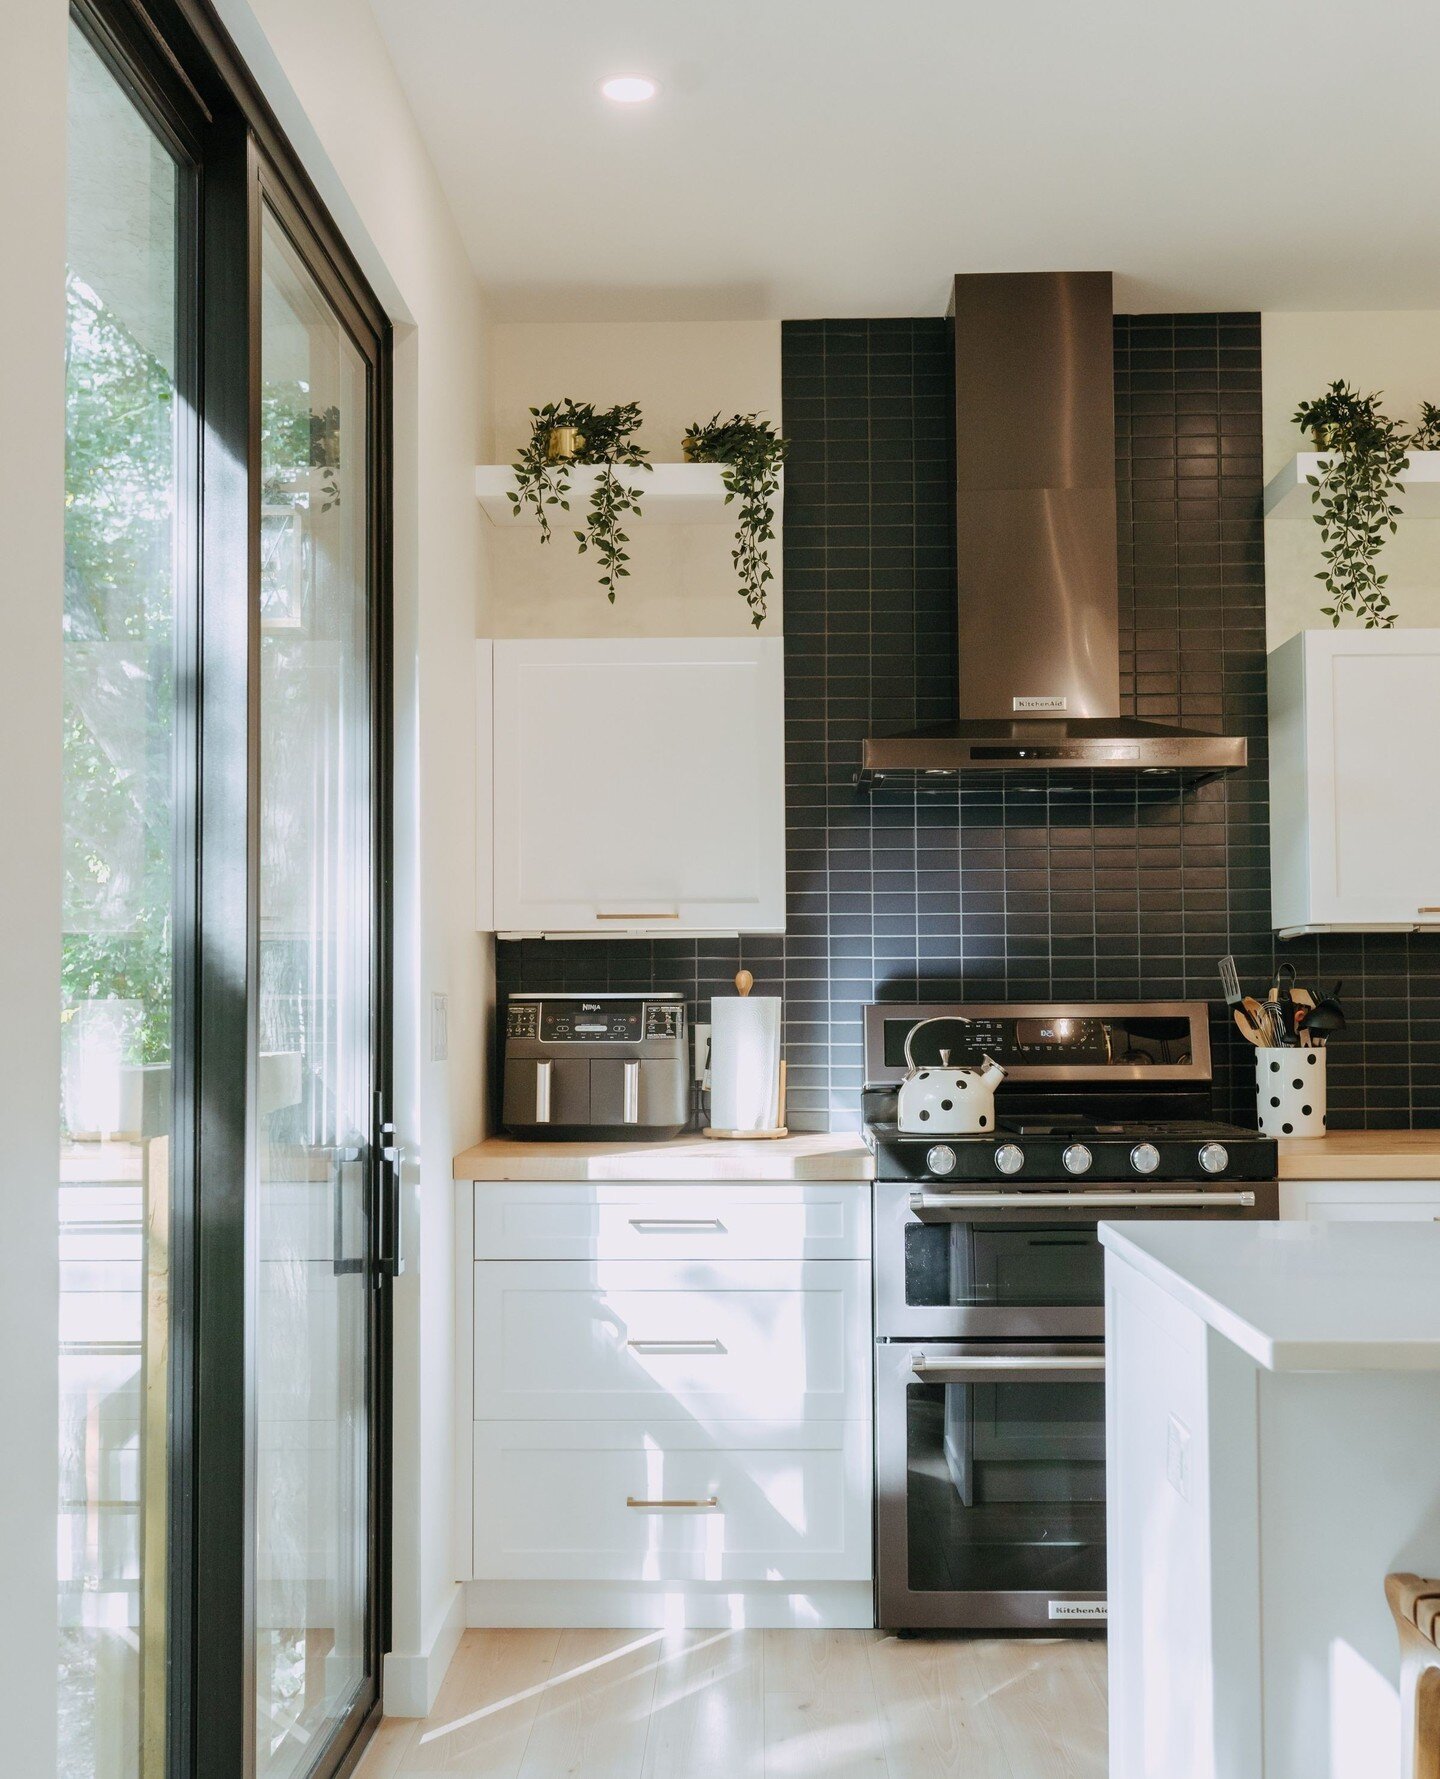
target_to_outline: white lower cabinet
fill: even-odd
[[[480,1422],[475,1425],[475,1557],[479,1578],[593,1581],[821,1581],[866,1578],[870,1567],[870,1428],[866,1422],[624,1422]]]
[[[476,1419],[681,1419],[696,1415],[725,1419],[864,1419],[870,1398],[869,1269],[863,1262],[748,1262],[720,1265],[703,1262],[478,1262],[475,1270],[474,1361]]]
[[[703,1260],[721,1262],[759,1260],[869,1260],[871,1240],[869,1188],[855,1183],[769,1182],[725,1184],[583,1182],[547,1183],[506,1182],[476,1187],[474,1202],[474,1259],[479,1260]]]
[[[850,1623],[868,1622],[873,1481],[870,1187],[862,1183],[470,1186],[458,1214],[477,1258],[464,1260],[462,1387],[474,1420],[465,1478],[471,1506],[467,1576],[493,1590],[531,1582],[590,1616],[576,1622],[634,1622],[652,1586],[675,1584],[695,1590],[695,1623],[716,1610],[714,1587],[733,1582],[745,1590],[745,1610],[811,1614],[830,1588]]]
[[[1345,1180],[1290,1180],[1280,1182],[1280,1212],[1282,1219],[1329,1222],[1348,1221],[1440,1221],[1440,1180],[1394,1180],[1349,1179]]]

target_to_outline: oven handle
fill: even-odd
[[[958,1384],[1012,1379],[1033,1382],[1083,1382],[1104,1375],[1106,1363],[1105,1355],[1049,1355],[928,1359],[923,1352],[916,1354],[911,1363],[912,1372],[921,1380],[943,1384]]]
[[[1254,1191],[1113,1191],[1048,1192],[1033,1191],[938,1194],[915,1193],[909,1199],[910,1210],[920,1221],[958,1221],[974,1210],[1019,1210],[1029,1208],[1083,1210],[1090,1208],[1120,1209],[1253,1207],[1257,1199]]]

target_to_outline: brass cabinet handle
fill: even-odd
[[[668,1339],[651,1337],[626,1340],[627,1347],[639,1351],[651,1350],[672,1351],[702,1351],[720,1353],[725,1351],[723,1343],[717,1338],[688,1338]]]
[[[635,912],[613,911],[596,911],[595,919],[605,921],[638,921],[677,920],[681,917],[676,909],[666,911],[643,911]]]
[[[1417,911],[1420,914],[1440,914],[1440,906],[1420,906]]]
[[[679,1499],[642,1499],[627,1495],[626,1504],[628,1508],[639,1509],[664,1509],[668,1508],[691,1509],[715,1508],[719,1505],[717,1496],[712,1495],[704,1498]]]

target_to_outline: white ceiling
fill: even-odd
[[[1121,310],[1440,308],[1439,7],[1406,0],[877,0],[371,0],[497,316],[516,318],[787,317],[942,313],[954,271],[1114,268]],[[618,108],[597,95],[599,80],[622,71],[653,75],[663,90],[649,106]]]

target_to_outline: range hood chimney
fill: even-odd
[[[1114,469],[1113,274],[1089,273],[957,275],[951,309],[955,354],[959,689],[957,724],[864,741],[860,781],[947,779],[962,773],[1007,773],[1047,782],[1156,778],[1187,786],[1246,763],[1246,741],[1120,717],[1116,504]]]

